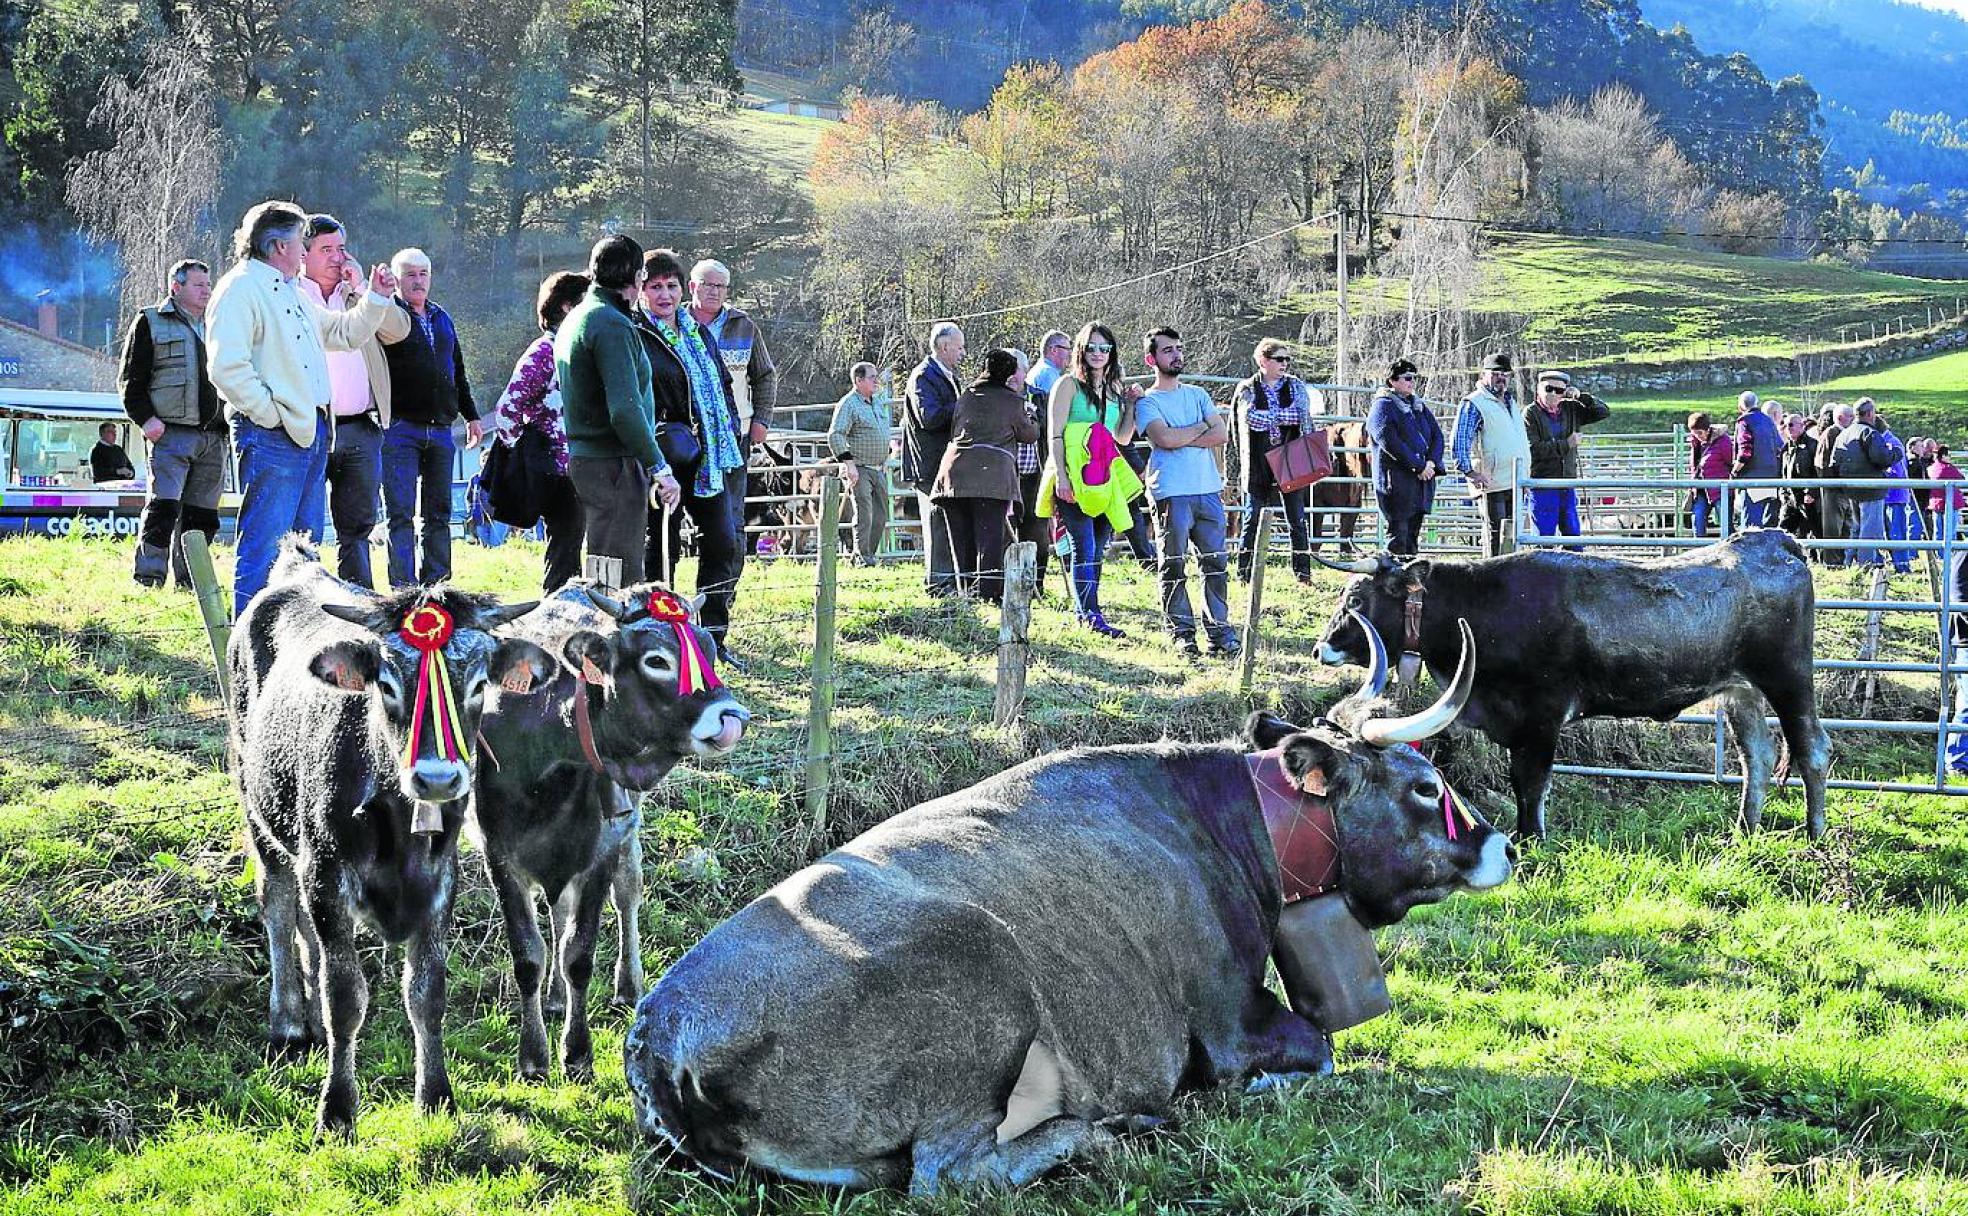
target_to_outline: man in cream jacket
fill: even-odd
[[[283,534],[301,530],[320,540],[325,510],[325,473],[332,432],[332,387],[326,352],[359,350],[389,315],[396,280],[385,265],[371,272],[369,292],[350,310],[330,313],[313,304],[295,282],[302,268],[305,213],[292,203],[268,201],[248,210],[234,236],[235,265],[219,280],[206,315],[210,377],[228,411],[243,498],[239,514],[234,594],[236,616],[264,586]]]
[[[1531,452],[1527,429],[1518,413],[1510,383],[1514,370],[1509,354],[1498,352],[1484,360],[1478,385],[1460,405],[1454,425],[1451,464],[1465,477],[1471,496],[1479,502],[1483,515],[1483,552],[1486,557],[1498,556],[1513,547],[1518,505],[1517,480],[1529,475]]]

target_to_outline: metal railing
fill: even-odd
[[[1515,541],[1519,546],[1617,550],[1665,553],[1712,544],[1735,531],[1736,491],[1777,490],[1776,510],[1784,489],[1844,490],[1905,488],[1913,493],[1930,493],[1947,486],[1942,510],[1935,514],[1935,537],[1919,539],[1857,538],[1798,540],[1807,551],[1874,552],[1881,568],[1894,552],[1925,553],[1936,565],[1929,568],[1930,597],[1898,601],[1879,594],[1884,575],[1875,575],[1873,595],[1857,599],[1816,599],[1815,612],[1931,615],[1934,619],[1934,661],[1909,662],[1867,657],[1849,659],[1813,657],[1813,671],[1937,677],[1937,693],[1932,719],[1826,718],[1821,723],[1828,731],[1929,736],[1934,740],[1931,783],[1832,779],[1829,788],[1968,797],[1968,785],[1948,785],[1948,742],[1951,737],[1968,734],[1968,726],[1953,722],[1960,677],[1968,673],[1968,648],[1953,643],[1954,620],[1968,609],[1959,592],[1959,573],[1968,551],[1959,534],[1961,521],[1951,483],[1914,479],[1721,479],[1584,476],[1576,478],[1520,479],[1519,492],[1569,489],[1576,493],[1621,490],[1670,491],[1677,524],[1675,535],[1590,532],[1577,536],[1547,535],[1523,528],[1524,512]],[[1743,773],[1730,769],[1722,714],[1687,711],[1671,721],[1675,724],[1707,727],[1713,730],[1713,761],[1707,772],[1559,764],[1552,771],[1574,775],[1740,785]],[[1684,536],[1679,530],[1679,500],[1692,490],[1718,490],[1717,537]],[[1784,784],[1801,787],[1801,777],[1789,776]]]

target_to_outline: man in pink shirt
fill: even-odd
[[[378,521],[382,436],[390,421],[390,381],[381,344],[399,342],[409,333],[409,317],[400,309],[393,309],[360,351],[328,351],[326,357],[330,383],[334,434],[327,467],[330,515],[336,534],[336,571],[343,580],[374,589],[369,539]],[[327,311],[342,311],[359,301],[366,286],[357,261],[348,253],[344,226],[330,214],[313,214],[303,230],[304,266],[298,289]]]

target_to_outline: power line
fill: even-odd
[[[1338,215],[1338,211],[1330,211],[1291,224],[1235,245],[1193,258],[1187,261],[1102,286],[1032,302],[958,315],[923,318],[909,317],[905,323],[913,326],[935,321],[964,321],[1041,308],[1105,293],[1190,268],[1239,252],[1301,228],[1317,225]]]
[[[1702,232],[1689,229],[1600,229],[1581,231],[1465,216],[1459,216],[1377,209],[1375,216],[1457,223],[1515,233],[1580,237],[1627,237],[1650,238],[1671,237],[1738,240],[1748,239],[1778,241],[1838,243],[1820,235],[1802,235],[1791,233]],[[1968,236],[1947,238],[1864,237],[1854,236],[1852,242],[1874,245],[1900,244],[1954,246],[1968,253]]]

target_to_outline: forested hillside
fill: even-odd
[[[1641,0],[1641,11],[1656,26],[1684,25],[1705,48],[1722,53],[1745,51],[1769,73],[1803,74],[1821,95],[1829,150],[1827,169],[1837,180],[1840,170],[1874,166],[1868,192],[1881,199],[1931,205],[1968,220],[1968,24],[1959,17],[1894,0]],[[1924,182],[1927,194],[1907,193]]]

